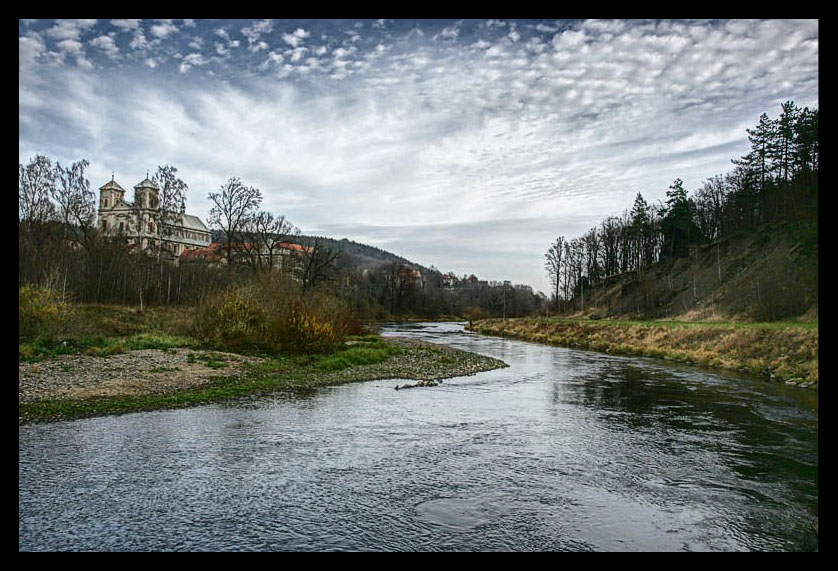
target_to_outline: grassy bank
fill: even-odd
[[[505,366],[501,361],[454,349],[406,339],[384,339],[376,335],[350,337],[343,346],[328,354],[250,356],[236,375],[210,377],[210,372],[225,371],[234,355],[195,349],[197,342],[184,337],[179,347],[154,348],[155,359],[153,369],[149,363],[148,351],[129,350],[107,354],[91,354],[89,347],[80,353],[52,355],[21,364],[30,376],[33,366],[44,376],[45,389],[34,398],[23,394],[19,383],[19,423],[63,420],[149,410],[179,408],[279,393],[305,393],[321,387],[352,382],[386,379],[436,380],[466,375]],[[109,363],[131,382],[117,382],[95,377],[85,380],[83,371],[90,372],[90,359],[96,359],[97,365],[107,367]],[[201,367],[207,382],[197,384],[177,381],[185,372],[184,360],[194,367]],[[68,391],[62,390],[68,383],[74,387],[86,383],[90,397],[67,397]],[[47,381],[50,369],[66,372],[65,381]],[[135,334],[126,340],[109,340],[125,348],[141,334]],[[73,366],[80,367],[79,376],[72,373]]]
[[[742,371],[815,389],[818,385],[818,323],[711,323],[664,321],[642,321],[578,320],[555,318],[520,318],[516,319],[489,319],[473,322],[471,330],[481,333],[607,353],[653,357],[719,369]]]

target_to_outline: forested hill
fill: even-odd
[[[559,236],[546,252],[546,270],[551,280],[552,308],[559,312],[648,317],[688,316],[706,319],[713,317],[770,320],[807,316],[817,319],[818,237],[818,172],[819,166],[818,109],[800,108],[790,101],[783,104],[776,120],[763,113],[754,129],[746,129],[751,147],[749,154],[732,161],[734,168],[728,173],[708,178],[701,187],[690,193],[679,178],[668,188],[665,201],[649,205],[640,192],[623,216],[610,216],[582,235],[571,239]]]
[[[288,237],[287,241],[309,246],[317,242],[324,248],[339,254],[335,260],[336,267],[341,270],[355,271],[372,270],[391,263],[398,263],[418,270],[424,274],[429,270],[425,267],[392,253],[376,247],[352,241],[346,238],[340,239],[319,236],[297,235]],[[224,236],[220,230],[212,230],[212,242],[224,242]]]
[[[298,236],[294,240],[303,245],[308,245],[317,241],[324,246],[340,253],[335,262],[338,268],[342,270],[361,271],[367,269],[371,270],[387,264],[397,263],[406,265],[423,273],[427,273],[427,268],[392,253],[379,248],[352,241],[346,238],[336,239],[326,237],[306,236]]]

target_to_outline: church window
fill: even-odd
[[[104,199],[104,207],[108,208],[108,199],[106,199],[108,198]]]

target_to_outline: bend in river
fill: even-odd
[[[414,337],[500,358],[511,367],[444,381],[440,386],[395,392],[396,379],[324,388],[307,397],[279,396],[198,407],[19,427],[19,550],[34,550],[750,550],[805,551],[818,550],[818,395],[780,385],[641,358],[619,357],[465,333],[460,323],[387,326],[383,334]]]

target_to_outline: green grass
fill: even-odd
[[[67,339],[61,342],[51,343],[41,340],[30,342],[19,342],[19,362],[32,362],[67,354],[81,354],[91,356],[106,356],[120,354],[130,350],[153,349],[158,349],[166,351],[184,347],[198,347],[198,342],[188,337],[171,335],[163,332],[146,332],[123,337],[113,337],[102,335],[89,335]]]
[[[318,386],[359,380],[351,375],[343,381],[336,379],[331,373],[362,365],[381,363],[400,353],[401,349],[386,342],[375,335],[352,337],[344,347],[330,355],[292,355],[266,358],[257,363],[247,365],[247,371],[243,377],[225,377],[218,379],[211,384],[166,395],[154,394],[150,395],[94,398],[79,401],[63,400],[42,401],[18,405],[20,422],[26,422],[67,419],[150,410],[187,407],[250,396],[266,395],[282,391],[307,392]],[[213,351],[204,351],[187,357],[190,362],[202,361],[209,367],[222,368],[227,366],[226,357]]]

